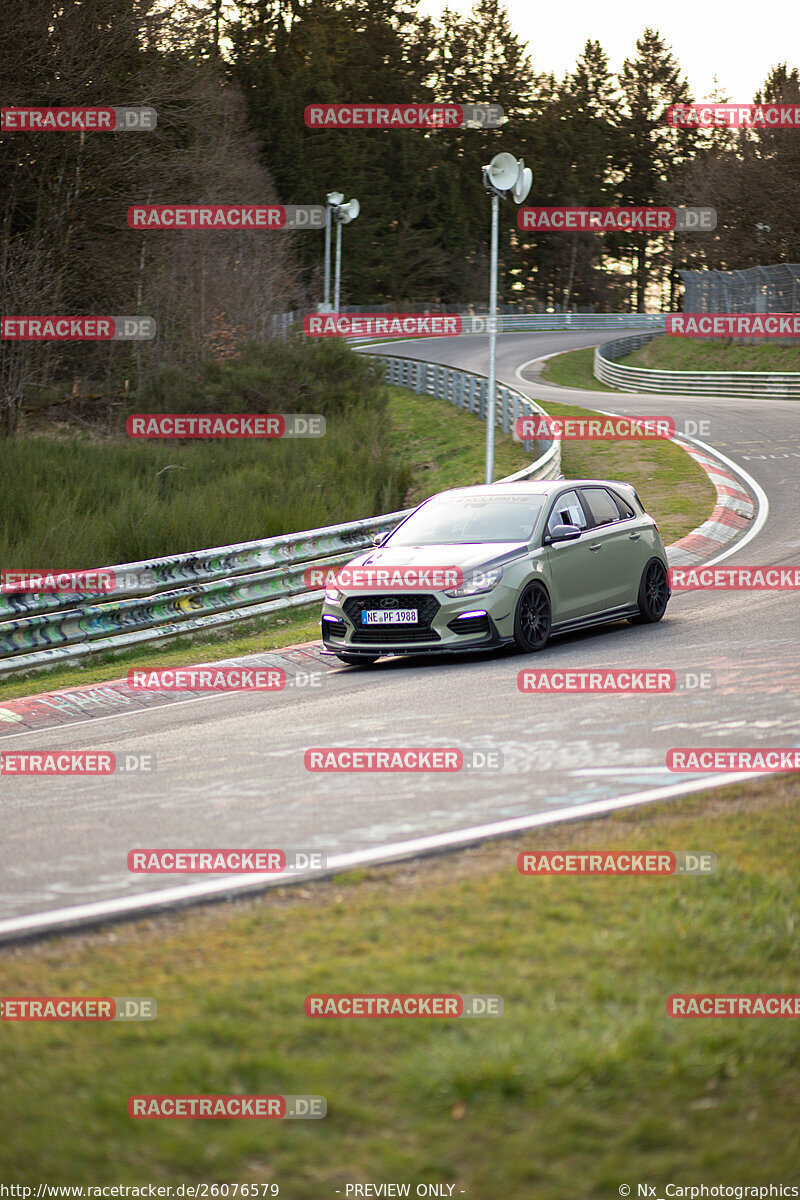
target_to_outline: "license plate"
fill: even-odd
[[[361,611],[362,625],[379,624],[413,624],[418,622],[418,609],[375,609]]]

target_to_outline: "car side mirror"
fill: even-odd
[[[544,545],[567,541],[575,540],[581,536],[582,531],[579,527],[572,525],[558,524],[545,536]]]
[[[372,542],[373,546],[378,547],[384,544],[389,535],[390,531],[384,530],[383,531],[379,531],[373,535]]]

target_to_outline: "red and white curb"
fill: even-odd
[[[717,497],[715,506],[710,516],[701,526],[667,547],[667,554],[671,566],[695,565],[715,556],[721,549],[747,529],[756,517],[757,507],[754,499],[735,475],[709,453],[680,438],[674,438],[675,442],[691,456],[705,472],[716,489]]]
[[[126,676],[94,685],[62,689],[0,702],[0,739],[42,729],[93,721],[152,708],[197,702],[213,698],[243,696],[245,692],[164,691],[132,689]],[[246,668],[283,669],[287,678],[287,687],[291,688],[293,680],[318,673],[327,673],[340,667],[321,655],[317,643],[306,643],[264,653],[190,665],[195,672],[205,669],[217,671],[229,668]],[[159,670],[154,663],[152,668],[141,668]]]

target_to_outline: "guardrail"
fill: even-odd
[[[323,589],[309,587],[305,573],[309,567],[330,568],[345,562],[371,545],[374,531],[394,528],[411,509],[353,522],[233,545],[104,568],[116,576],[118,585],[108,597],[30,593],[0,594],[0,677],[16,671],[38,669],[101,652],[117,651],[136,645],[227,625],[322,599]],[[467,372],[404,359],[372,356],[381,362],[389,379],[413,390],[447,400],[485,418],[487,380]],[[505,432],[512,432],[517,416],[544,410],[511,388],[498,388],[497,420]],[[551,479],[560,477],[560,442],[549,443],[536,461],[498,483],[530,478]]]
[[[759,396],[800,398],[800,373],[744,372],[700,372],[661,370],[621,365],[617,360],[625,357],[658,336],[657,331],[612,340],[595,349],[593,369],[594,376],[607,385],[633,392],[725,396]]]
[[[620,329],[652,328],[663,330],[665,326],[665,314],[629,313],[509,313],[500,311],[498,328],[502,332],[589,331],[622,328]],[[275,315],[272,319],[273,336],[286,336],[294,325],[302,322],[305,313],[301,311]],[[443,305],[431,305],[430,310],[413,309],[406,310],[419,315],[424,312],[436,313],[446,311],[477,316],[488,316],[488,310],[481,306],[454,306],[446,310]],[[360,309],[342,308],[339,312],[351,314],[382,312],[386,307]]]
[[[503,315],[499,318],[499,330],[504,332],[590,331],[623,328],[645,328],[663,332],[665,326],[665,314],[632,313],[628,314],[592,314],[570,313],[562,314],[525,314]]]

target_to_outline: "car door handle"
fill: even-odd
[[[641,537],[641,533],[637,531],[638,532],[630,532],[628,536],[630,540],[637,540]]]
[[[602,542],[597,542],[589,546],[590,551],[594,552],[600,550],[602,547]]]

